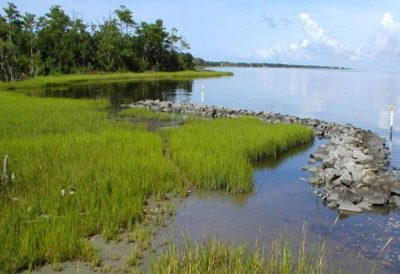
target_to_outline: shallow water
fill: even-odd
[[[340,269],[345,273],[369,273],[374,263],[378,264],[376,273],[400,273],[400,211],[387,208],[379,209],[372,213],[344,216],[332,227],[338,212],[325,207],[319,198],[315,197],[307,182],[300,181],[300,177],[308,178],[308,173],[301,171],[301,166],[306,165],[310,153],[316,150],[321,141],[317,141],[310,147],[304,148],[273,161],[266,162],[256,167],[254,175],[255,193],[240,195],[233,195],[220,191],[196,191],[177,208],[175,220],[165,233],[159,236],[173,235],[180,243],[185,235],[192,240],[202,240],[212,236],[238,243],[246,242],[253,245],[256,239],[268,249],[272,241],[282,233],[289,235],[295,246],[300,236],[303,223],[307,227],[309,243],[317,243],[320,239],[327,243],[328,264],[335,273]],[[368,72],[296,69],[244,68],[221,68],[235,73],[234,77],[227,77],[186,81],[148,81],[72,87],[64,90],[47,89],[45,96],[61,96],[83,98],[109,98],[113,105],[146,99],[154,99],[201,103],[201,85],[205,86],[205,103],[236,108],[270,111],[343,123],[348,123],[374,131],[384,137],[389,136],[389,108],[392,103],[395,107],[395,126],[392,146],[392,166],[400,166],[400,125],[400,86],[400,78],[393,74],[381,74]],[[389,239],[392,239],[387,247],[381,252],[382,248]]]
[[[376,262],[378,273],[400,273],[400,212],[380,209],[373,213],[344,216],[332,227],[338,212],[324,206],[320,198],[316,197],[307,182],[303,182],[300,177],[307,178],[307,172],[301,171],[300,166],[304,165],[307,161],[309,153],[315,150],[322,142],[317,140],[313,145],[296,152],[292,152],[274,161],[269,161],[257,167],[254,174],[255,192],[250,194],[232,195],[222,191],[196,191],[177,208],[175,219],[172,224],[160,237],[165,238],[172,236],[181,244],[187,239],[191,241],[202,241],[210,238],[218,238],[229,242],[254,244],[256,240],[264,247],[267,253],[273,242],[282,234],[289,237],[293,241],[292,245],[295,249],[300,237],[303,225],[306,226],[308,244],[316,246],[319,242],[325,242],[327,247],[328,264],[335,274],[341,268],[343,273],[369,273]],[[392,236],[393,239],[385,250],[379,254],[382,247]]]

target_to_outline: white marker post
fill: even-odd
[[[394,117],[394,107],[395,106],[391,105],[390,110],[390,141],[392,141],[393,123]]]
[[[204,84],[202,84],[202,85],[201,89],[202,87],[201,95],[202,95],[201,99],[201,103],[204,104]]]

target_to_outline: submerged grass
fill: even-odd
[[[235,119],[197,120],[184,125],[180,128],[172,129],[166,132],[172,158],[183,171],[188,179],[200,188],[211,189],[224,189],[233,193],[248,192],[252,190],[252,174],[253,170],[252,163],[267,157],[274,157],[286,151],[299,145],[311,142],[313,135],[312,130],[300,125],[267,125],[253,117],[243,117]]]
[[[312,132],[302,126],[266,125],[257,120],[249,118],[214,120],[192,120],[182,127],[158,132],[149,132],[145,127],[107,119],[108,102],[104,101],[40,98],[31,97],[11,92],[0,91],[0,156],[9,155],[9,169],[17,176],[15,181],[0,186],[0,272],[12,273],[22,269],[33,269],[50,261],[56,270],[64,260],[82,259],[96,265],[101,263],[96,251],[85,238],[95,234],[101,234],[107,239],[114,239],[122,230],[137,228],[143,217],[143,202],[151,195],[162,195],[170,191],[183,192],[184,185],[175,164],[200,187],[212,189],[222,188],[234,192],[251,191],[252,162],[265,157],[272,157],[288,149],[311,140]],[[132,114],[127,111],[126,116],[155,117],[159,119],[167,119],[164,115],[140,111]],[[148,247],[147,234],[139,231],[134,238],[143,242],[142,248]],[[162,152],[168,142],[171,158],[166,159]]]
[[[301,247],[297,256],[293,251],[288,241],[281,237],[275,242],[269,257],[265,256],[258,246],[254,249],[248,249],[245,245],[234,246],[230,246],[219,240],[213,240],[206,244],[201,245],[197,244],[193,245],[186,244],[183,251],[180,252],[175,245],[174,245],[152,263],[152,273],[200,273],[204,274],[209,273],[245,273],[298,274],[309,273],[318,274],[327,273],[324,245],[319,246],[316,251],[307,253]]]
[[[152,80],[150,79],[159,80],[165,79],[176,80],[181,80],[199,78],[217,77],[226,76],[231,76],[234,74],[230,72],[201,70],[197,71],[164,72],[148,72],[136,73],[132,72],[116,73],[107,73],[85,74],[56,75],[54,76],[42,76],[18,82],[12,82],[8,83],[4,82],[0,82],[0,89],[5,90],[31,88],[38,88],[62,86],[75,84],[97,82],[95,83],[117,82],[135,80]]]

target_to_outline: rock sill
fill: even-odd
[[[302,167],[310,172],[309,183],[316,186],[314,194],[321,198],[329,208],[337,208],[341,211],[358,212],[370,211],[376,206],[385,206],[392,205],[400,208],[400,175],[398,171],[390,170],[389,165],[390,150],[385,146],[385,140],[369,130],[358,128],[348,124],[344,125],[332,122],[327,122],[310,118],[301,118],[294,116],[262,111],[256,112],[247,110],[186,103],[176,103],[168,101],[146,100],[122,106],[134,108],[146,108],[159,112],[190,114],[213,118],[224,117],[254,116],[266,123],[298,123],[312,128],[318,138],[329,140],[327,144],[321,145],[310,157],[309,163],[316,163],[316,165]]]

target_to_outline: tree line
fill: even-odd
[[[282,63],[251,63],[239,62],[217,61],[206,61],[200,58],[196,58],[195,60],[196,66],[217,67],[243,67],[266,68],[294,68],[317,69],[321,69],[344,70],[349,70],[350,68],[343,67],[337,66],[329,66],[307,65],[288,64]]]
[[[0,79],[6,81],[13,81],[29,77],[35,77],[39,75],[79,73],[98,71],[112,72],[119,71],[173,71],[194,69],[194,59],[188,51],[190,47],[186,40],[178,34],[176,29],[166,30],[162,20],[158,19],[153,23],[142,22],[138,23],[134,20],[132,11],[122,5],[99,24],[86,24],[80,19],[74,19],[67,15],[59,5],[52,6],[44,16],[38,17],[31,13],[21,14],[15,4],[8,3],[0,16]]]

